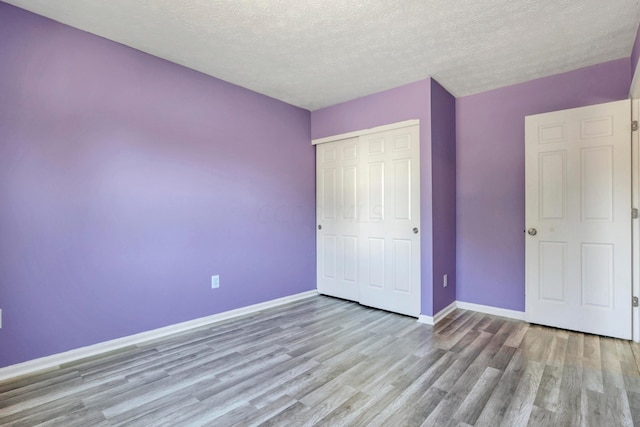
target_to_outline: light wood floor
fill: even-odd
[[[155,425],[180,426],[288,425],[365,426],[519,426],[529,425],[570,426],[591,425],[595,426],[640,425],[640,347],[629,342],[543,327],[458,309],[435,327],[420,324],[411,318],[363,307],[346,301],[320,296],[119,351],[102,357],[62,366],[56,370],[0,383],[0,424],[14,426],[53,425],[66,426]]]

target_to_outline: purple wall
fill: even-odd
[[[430,104],[431,79],[423,80],[326,108],[311,112],[311,134],[314,139],[350,132],[412,119],[419,119],[421,126],[421,146],[420,150],[421,176],[421,276],[422,283],[421,294],[421,313],[429,316],[433,315],[433,293],[431,280],[433,272],[432,245],[432,215],[431,202],[432,198],[431,153],[431,119]]]
[[[0,304],[4,316],[0,337],[0,367],[308,290],[315,289],[315,152],[310,143],[310,112],[286,104],[4,4],[0,2],[0,207]],[[210,290],[210,275],[221,274],[221,289]]]
[[[311,138],[315,139],[374,127],[414,119],[426,120],[427,125],[430,120],[429,104],[430,88],[429,83],[431,79],[425,79],[343,103],[317,110],[311,113]]]
[[[431,136],[433,193],[432,198],[433,220],[433,313],[436,314],[456,300],[456,170],[456,147],[455,98],[432,78],[431,83]],[[443,274],[448,275],[448,286],[443,288]]]
[[[627,98],[631,79],[629,58],[627,58],[457,99],[456,103],[457,155],[457,300],[515,310],[524,311],[525,304],[524,243],[524,117],[528,115],[613,101]]]

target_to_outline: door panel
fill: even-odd
[[[385,281],[385,238],[380,238],[368,237],[368,244],[369,248],[368,255],[368,264],[369,268],[367,274],[364,276],[368,278],[368,286],[373,288],[384,289]]]
[[[394,178],[393,182],[394,186],[393,190],[394,200],[393,198],[394,219],[407,221],[411,220],[411,204],[412,200],[411,187],[411,161],[408,159],[401,159],[403,160],[394,161],[393,165],[394,171]]]
[[[324,249],[322,253],[324,257],[323,268],[323,278],[328,279],[335,279],[336,277],[337,251],[336,236],[334,235],[325,234],[323,238],[323,243]]]
[[[353,165],[349,166],[342,167],[343,187],[342,185],[343,197],[342,201],[344,209],[343,214],[343,219],[355,221],[357,217],[357,166]]]
[[[411,293],[411,279],[412,267],[411,262],[412,258],[412,244],[411,240],[403,239],[393,239],[393,281],[392,286],[395,292]]]
[[[613,179],[612,156],[613,146],[591,148],[582,150],[582,217],[584,221],[595,220],[599,220],[612,221],[613,207]]]
[[[540,242],[539,247],[540,256],[539,257],[539,273],[540,281],[539,298],[543,300],[561,302],[565,302],[565,291],[567,272],[567,242]]]
[[[371,221],[379,221],[384,220],[385,210],[385,202],[384,198],[385,194],[384,188],[385,182],[385,164],[382,162],[374,162],[367,165],[369,173],[368,174],[368,179],[365,183],[368,189],[368,208],[369,215],[368,219]]]
[[[537,232],[526,235],[526,315],[528,321],[562,328],[627,339],[631,339],[631,188],[630,101],[621,101],[527,117],[525,121],[526,145],[526,228]]]
[[[547,220],[557,219],[558,220],[564,219],[565,215],[566,199],[566,172],[567,168],[566,161],[566,151],[559,151],[555,152],[541,153],[539,157],[540,177],[539,191],[540,191],[539,209],[541,218]]]
[[[361,233],[367,240],[376,242],[376,256],[362,259],[362,269],[363,283],[375,283],[377,286],[361,286],[360,291],[360,300],[362,304],[417,317],[420,312],[420,298],[419,173],[419,126],[414,126],[361,137],[365,146],[369,148],[362,160],[368,173],[368,190],[363,201],[368,215],[361,218]],[[419,234],[413,232],[414,227]]]
[[[324,294],[352,300],[358,300],[358,237],[353,227],[357,227],[358,203],[358,138],[324,144],[317,146],[317,223],[323,227],[317,234],[317,283],[318,291]]]
[[[612,309],[613,277],[613,245],[609,244],[586,244],[582,243],[581,252],[582,258],[581,262],[582,268],[581,276],[582,280],[582,304],[590,306]]]

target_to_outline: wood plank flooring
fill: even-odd
[[[462,310],[456,310],[435,327],[417,323],[414,319],[323,296],[319,296],[79,362],[38,374],[0,382],[0,425],[23,426],[236,426],[623,426],[640,425],[640,347],[634,343],[544,327]]]

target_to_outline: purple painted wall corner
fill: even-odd
[[[0,304],[4,316],[0,339],[0,363],[1,367],[305,291],[315,289],[315,152],[310,143],[310,112],[303,110],[5,4],[0,2],[0,185]],[[221,289],[210,290],[210,275],[220,274]]]
[[[525,301],[524,246],[524,116],[618,100],[627,98],[631,79],[630,57],[457,99],[456,103],[457,211],[457,300],[519,311],[524,311]]]
[[[421,259],[421,278],[422,282],[421,297],[422,314],[429,316],[433,315],[432,271],[433,267],[432,250],[432,215],[431,202],[432,198],[431,153],[431,105],[431,78],[412,83],[333,106],[311,112],[311,135],[315,139],[365,129],[411,119],[420,119],[421,198]]]
[[[425,119],[429,114],[423,106],[428,103],[430,87],[428,83],[431,79],[425,79],[398,87],[321,109],[311,112],[311,138],[316,139],[356,131],[412,119]]]
[[[456,300],[456,169],[456,149],[455,98],[433,78],[431,84],[431,133],[433,192],[432,200],[433,220],[433,314],[436,314]],[[443,287],[443,277],[447,274],[447,287]]]

